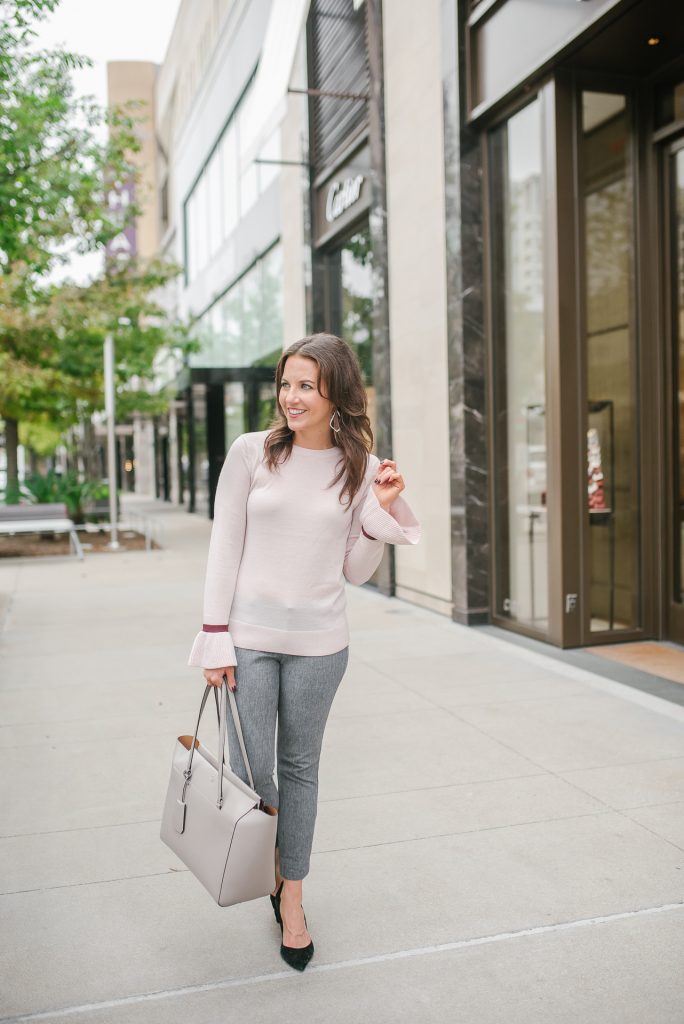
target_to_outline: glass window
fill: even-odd
[[[241,365],[246,366],[251,365],[252,359],[258,352],[260,335],[261,287],[259,263],[245,274],[242,280],[243,302],[241,332]]]
[[[247,119],[250,115],[249,102],[251,91],[251,86],[243,96],[238,110],[235,117],[237,128],[237,133],[240,171],[239,208],[239,214],[242,218],[255,203],[259,193],[257,165],[252,160],[246,161],[246,145],[248,145],[251,134],[247,128]]]
[[[226,342],[225,347],[225,355],[226,361],[225,365],[238,367],[243,365],[242,358],[243,282],[239,281],[218,301],[223,311],[223,318]]]
[[[544,633],[548,628],[547,447],[546,435],[546,368],[545,364],[542,139],[541,101],[537,98],[491,135],[492,177],[492,262],[495,458],[494,481],[495,492],[494,521],[496,614]]]
[[[586,92],[582,93],[582,128],[579,144],[579,159],[583,231],[581,245],[585,301],[584,332],[587,384],[587,501],[590,541],[590,629],[594,631],[629,629],[639,626],[639,490],[636,383],[636,342],[634,318],[633,204],[628,103],[623,95]]]
[[[275,382],[261,382],[258,386],[258,423],[255,430],[265,430],[270,428],[275,418],[276,412],[276,393]]]
[[[207,448],[207,418],[206,387],[202,384],[193,384],[192,389],[192,404],[194,427],[194,448],[193,452],[194,466],[195,500],[195,509],[200,510],[208,509],[209,497],[209,464]]]
[[[238,223],[238,177],[237,136],[235,127],[232,123],[226,131],[221,143],[222,159],[221,179],[222,195],[222,233],[225,240],[232,232]]]
[[[673,157],[672,179],[674,191],[673,204],[674,225],[673,238],[674,283],[673,292],[675,321],[674,329],[673,374],[673,400],[675,435],[675,447],[673,468],[674,478],[673,496],[674,500],[674,600],[678,603],[684,603],[684,149],[680,149]]]
[[[355,351],[359,360],[367,393],[369,418],[375,436],[377,423],[372,354],[373,344],[372,312],[373,308],[372,250],[369,226],[365,224],[339,247],[328,251],[325,255],[325,271],[327,280],[325,318],[326,328],[343,338]]]
[[[193,192],[186,203],[185,212],[185,246],[186,274],[189,281],[193,280],[197,272],[197,259],[196,244],[197,234],[195,222],[196,212],[196,193]]]
[[[248,408],[245,393],[245,384],[241,382],[232,382],[224,384],[225,443],[226,452],[237,438],[249,430],[247,414]]]
[[[354,234],[344,245],[341,251],[341,302],[342,336],[357,351],[366,384],[372,387],[373,381],[372,350],[372,318],[373,302],[372,251],[369,227]]]
[[[283,350],[283,312],[282,249],[277,244],[263,257],[196,322],[196,333],[201,343],[201,351],[190,355],[190,365],[197,367],[224,366],[228,367],[275,366]]]
[[[209,249],[210,256],[214,255],[219,248],[223,239],[222,226],[223,216],[222,212],[221,165],[221,149],[219,148],[213,154],[207,168],[208,211]]]
[[[193,280],[205,267],[224,241],[234,230],[239,220],[240,210],[244,213],[255,203],[259,193],[259,178],[257,167],[253,162],[245,167],[240,181],[239,123],[245,116],[245,94],[227,126],[205,168],[186,201],[186,274],[189,281]],[[270,153],[279,150],[279,139],[277,134],[266,144]],[[240,204],[240,189],[245,193]]]
[[[223,313],[223,309],[220,303],[215,303],[206,314],[209,323],[212,342],[212,365],[225,365],[226,334]]]
[[[283,279],[282,250],[280,245],[273,247],[261,262],[261,303],[259,323],[259,340],[255,358],[251,361],[251,365],[257,364],[269,366],[277,364],[283,349]]]
[[[197,263],[196,268],[198,273],[202,271],[209,261],[209,215],[208,192],[208,182],[206,172],[199,180],[196,191],[196,216],[194,220],[196,236],[196,247]]]
[[[684,121],[684,82],[679,82],[675,84],[669,83],[656,90],[656,114],[655,118],[656,128],[663,127],[672,123]]]

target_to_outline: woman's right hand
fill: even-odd
[[[227,679],[227,685],[233,692],[236,688],[235,671],[235,666],[230,666],[223,668],[203,669],[204,679],[209,684],[220,688],[223,682],[223,676],[226,675]]]

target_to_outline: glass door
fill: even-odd
[[[493,491],[494,497],[494,559],[493,620],[544,636],[549,625],[549,559],[547,497],[547,389],[544,320],[544,184],[543,175],[544,121],[541,97],[537,97],[490,134],[491,214],[492,338],[494,453]]]
[[[590,642],[641,628],[641,574],[638,366],[636,308],[635,209],[631,103],[628,95],[584,90],[580,96],[578,147],[581,291],[583,311],[581,329],[586,401],[583,439],[586,445],[585,556],[584,622]]]
[[[666,547],[666,585],[670,596],[666,604],[668,612],[668,634],[670,639],[684,644],[684,136],[670,145],[665,164],[669,255],[669,318],[670,322],[668,363],[669,446],[668,529],[669,543]]]

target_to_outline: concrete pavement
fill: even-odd
[[[0,731],[3,759],[0,835],[0,1021],[86,1021],[93,1024],[344,1023],[583,1024],[684,1024],[684,710],[649,695],[591,675],[363,588],[348,587],[351,661],[328,723],[321,766],[319,812],[311,873],[305,884],[305,907],[317,954],[303,976],[290,971],[278,956],[280,936],[268,899],[221,910],[159,839],[159,823],[175,736],[193,728],[202,677],[185,665],[199,617],[209,523],[180,511],[153,505],[166,526],[166,550],[91,556],[79,561],[0,563],[0,601],[7,603],[4,629],[0,635]]]

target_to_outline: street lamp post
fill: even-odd
[[[104,373],[105,395],[105,410],[107,418],[107,467],[109,487],[110,535],[109,551],[119,551],[121,547],[118,541],[116,471],[115,422],[114,352],[114,343],[112,335],[106,335],[104,343]]]

